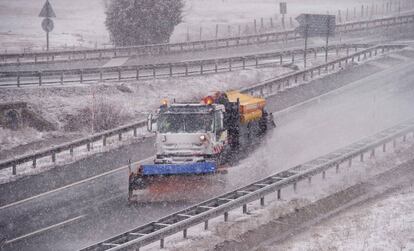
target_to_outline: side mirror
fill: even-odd
[[[152,132],[153,118],[153,114],[149,114],[147,120],[147,128],[148,132]]]

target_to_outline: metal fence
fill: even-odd
[[[335,169],[337,174],[343,163],[350,167],[354,158],[359,158],[362,162],[367,154],[373,159],[378,148],[382,148],[382,151],[386,152],[388,146],[391,142],[395,148],[398,139],[402,137],[402,141],[406,141],[409,134],[414,134],[414,120],[407,122],[384,131],[339,150],[326,155],[306,163],[278,173],[243,187],[203,202],[162,218],[158,220],[123,233],[119,235],[81,250],[85,251],[100,250],[135,250],[160,240],[160,248],[164,248],[165,238],[183,230],[183,237],[186,238],[188,229],[196,225],[204,223],[204,229],[207,230],[209,221],[220,216],[224,215],[224,221],[228,221],[229,212],[238,208],[242,208],[242,213],[247,214],[247,204],[259,200],[261,206],[265,206],[265,196],[277,192],[277,199],[281,199],[282,194],[282,190],[291,185],[296,192],[297,185],[300,181],[307,180],[310,184],[314,176],[321,174],[323,179],[326,179],[326,172],[331,169]]]
[[[334,70],[339,67],[377,55],[380,53],[384,53],[394,49],[400,49],[406,47],[403,45],[380,45],[360,51],[322,65],[318,66],[302,71],[287,75],[283,77],[272,79],[258,84],[252,87],[241,89],[242,92],[258,96],[263,96],[282,91],[290,87],[295,83],[300,85],[299,81],[305,81],[313,78],[317,74],[319,75]],[[36,167],[38,158],[50,157],[52,163],[56,163],[56,154],[69,151],[72,156],[76,147],[86,146],[87,151],[91,151],[91,146],[94,142],[101,141],[105,147],[108,139],[107,138],[118,134],[118,140],[121,141],[125,133],[133,131],[134,137],[138,137],[137,132],[138,129],[146,126],[146,121],[141,121],[134,123],[88,137],[55,147],[30,154],[17,157],[13,159],[0,162],[0,170],[10,168],[13,175],[17,175],[17,166],[31,161],[34,169]]]
[[[123,47],[104,49],[72,50],[43,52],[13,53],[0,55],[0,65],[11,64],[19,65],[25,63],[33,63],[63,61],[82,60],[90,59],[101,60],[106,58],[119,57],[123,57],[135,55],[152,55],[178,53],[189,51],[214,49],[232,47],[236,47],[246,45],[266,43],[282,41],[294,40],[302,38],[293,30],[281,32],[273,32],[244,36],[239,36],[228,38],[205,40],[179,43],[163,44],[158,44],[141,46]],[[403,15],[401,16],[346,23],[337,25],[337,32],[345,33],[349,32],[403,24],[414,22],[414,15]]]
[[[181,61],[181,62],[167,64],[141,65],[135,66],[83,68],[84,69],[56,70],[34,71],[22,71],[0,72],[0,87],[15,86],[20,87],[22,86],[59,84],[76,83],[84,83],[102,81],[115,81],[138,80],[179,76],[190,76],[230,71],[237,69],[244,69],[248,67],[256,67],[268,64],[269,60],[273,60],[281,65],[284,63],[294,63],[297,57],[304,54],[304,49],[296,49],[287,51],[248,55],[241,57],[226,57],[204,60]],[[341,44],[328,46],[328,51],[335,51],[337,55],[340,50],[346,50],[347,54],[362,48],[368,48],[369,44]],[[320,53],[325,51],[325,47],[315,47],[307,49],[308,55]]]

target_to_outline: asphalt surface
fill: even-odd
[[[276,115],[277,127],[254,153],[252,157],[241,161],[239,165],[231,168],[226,178],[225,186],[220,193],[307,161],[352,143],[365,137],[404,121],[413,115],[414,99],[414,89],[412,85],[414,80],[413,59],[407,53],[407,57],[384,59],[379,63],[374,63],[365,70],[344,72],[331,80],[337,83],[343,83],[342,88],[306,104],[298,105],[286,113]],[[127,169],[121,169],[94,179],[9,206],[0,206],[0,220],[1,230],[11,243],[6,246],[5,250],[72,250],[81,248],[153,220],[194,203],[184,201],[128,204],[126,200],[127,194]],[[130,154],[119,152],[107,156],[98,164],[93,163],[98,159],[89,159],[77,168],[81,169],[87,166],[108,166],[119,162],[123,164],[126,158],[143,159],[151,156],[153,152],[150,140],[143,144],[138,144],[127,148]],[[273,111],[277,110],[278,96],[269,98],[269,109]],[[48,178],[53,179],[60,175],[50,176],[46,173],[43,182]],[[211,194],[199,199],[207,199]],[[64,180],[71,177],[60,177]],[[28,188],[21,194],[32,189]]]

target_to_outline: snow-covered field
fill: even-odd
[[[277,249],[290,251],[311,250],[365,250],[369,251],[392,250],[403,250],[410,251],[414,250],[414,187],[408,187],[400,191],[392,194],[374,203],[365,204],[349,210],[320,224],[312,227],[305,232],[295,236],[291,239],[282,245],[277,246]],[[276,246],[271,246],[270,249],[276,248]]]
[[[270,18],[273,18],[275,26],[280,27],[280,19],[278,2],[271,0],[186,0],[183,23],[177,26],[171,38],[172,42],[185,41],[188,28],[191,40],[198,40],[200,36],[200,27],[202,27],[202,39],[213,38],[215,34],[216,25],[219,25],[219,38],[237,34],[239,25],[243,34],[246,30],[246,25],[250,27],[248,33],[253,32],[253,20],[257,20],[258,30],[260,26],[260,19],[264,17],[264,27],[270,27]],[[50,0],[57,16],[54,20],[56,29],[50,34],[51,47],[86,47],[90,48],[110,46],[109,36],[104,25],[105,17],[105,0],[71,0],[69,5],[68,0]],[[24,49],[40,49],[45,46],[45,34],[41,27],[41,19],[38,15],[45,0],[0,0],[0,51],[20,51]],[[353,13],[354,8],[360,11],[361,5],[371,6],[377,3],[379,12],[383,5],[383,1],[359,0],[336,1],[332,0],[314,0],[310,1],[298,0],[287,0],[288,12],[287,20],[304,12],[311,13],[326,13],[337,14],[338,9],[342,10],[342,15],[344,19],[347,7]],[[230,33],[228,28],[230,24]],[[349,15],[353,18],[353,14]]]

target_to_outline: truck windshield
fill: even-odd
[[[211,131],[213,130],[213,114],[161,114],[158,119],[157,122],[158,131],[161,133],[177,133],[181,132],[192,133],[199,133]]]

